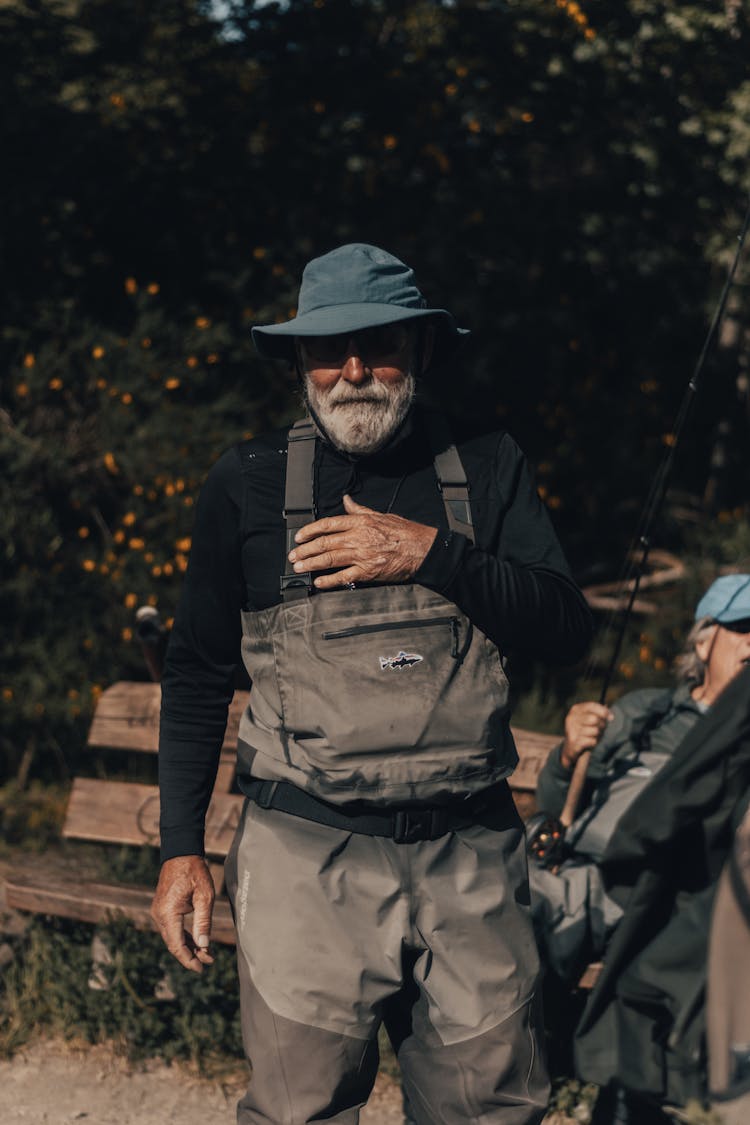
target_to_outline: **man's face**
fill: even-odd
[[[704,682],[706,690],[701,698],[707,703],[712,703],[728,684],[750,660],[750,619],[748,621],[733,623],[731,628],[714,623],[709,634],[696,645],[697,654],[706,662],[706,672]]]
[[[415,381],[412,369],[415,343],[414,328],[402,323],[367,329],[355,333],[320,337],[301,337],[297,339],[297,349],[303,373],[306,399],[312,411],[336,446],[347,453],[369,454],[384,446],[403,421],[414,397]]]

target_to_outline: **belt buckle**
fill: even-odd
[[[417,809],[399,809],[394,815],[394,839],[396,844],[416,844],[418,840],[430,840],[436,838],[432,809],[421,810]]]

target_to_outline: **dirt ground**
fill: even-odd
[[[69,1125],[74,1122],[95,1125],[234,1125],[235,1104],[243,1088],[242,1071],[236,1071],[221,1082],[196,1078],[187,1068],[152,1062],[137,1067],[116,1056],[108,1046],[76,1048],[57,1041],[41,1040],[20,1051],[11,1061],[0,1061],[0,1122],[4,1125]],[[368,1105],[361,1113],[361,1125],[402,1125],[401,1098],[397,1084],[385,1074],[380,1074]]]
[[[69,1125],[78,1121],[86,1125],[235,1125],[235,1105],[245,1086],[244,1070],[237,1068],[221,1079],[201,1079],[183,1065],[168,1066],[154,1060],[139,1064],[130,1064],[107,1045],[73,1045],[57,1040],[40,1039],[17,1052],[13,1059],[0,1061],[0,1125]],[[367,1106],[361,1111],[360,1125],[403,1125],[401,1093],[396,1081],[381,1071]],[[578,1125],[588,1118],[551,1113],[545,1119],[545,1125]]]

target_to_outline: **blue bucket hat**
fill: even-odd
[[[730,626],[735,622],[750,619],[750,574],[731,574],[717,578],[703,596],[696,607],[695,619],[699,620],[707,617],[720,624]]]
[[[355,243],[339,247],[309,262],[303,273],[296,316],[285,323],[252,327],[252,338],[257,349],[264,357],[285,359],[294,363],[294,337],[336,335],[397,322],[429,318],[436,323],[440,337],[439,344],[442,353],[451,348],[469,331],[457,327],[451,314],[445,310],[427,308],[426,301],[416,285],[413,271],[397,258],[382,249],[367,244]]]

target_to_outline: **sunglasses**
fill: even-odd
[[[735,633],[741,633],[745,634],[750,633],[750,618],[746,618],[730,622],[718,622],[722,628]]]
[[[349,333],[324,336],[302,336],[299,341],[311,361],[327,366],[342,366],[350,353],[356,354],[365,362],[372,365],[399,354],[404,350],[410,339],[410,329],[405,325],[387,324]]]

